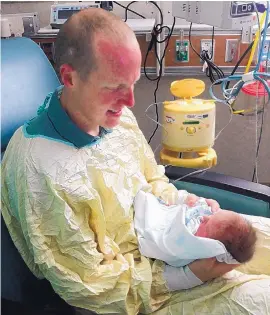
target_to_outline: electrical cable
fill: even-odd
[[[160,14],[161,22],[155,26],[152,32],[152,36],[146,54],[144,61],[144,73],[147,79],[151,81],[156,81],[156,87],[154,93],[154,103],[156,104],[157,102],[157,93],[162,75],[163,67],[163,62],[169,43],[170,39],[172,35],[176,20],[174,17],[173,24],[171,28],[171,29],[167,26],[163,26],[163,14],[160,8],[154,1],[150,1],[158,10]],[[154,50],[155,56],[159,65],[159,73],[157,77],[156,78],[152,78],[148,76],[146,69],[146,65],[148,58],[149,54],[154,46]],[[166,44],[162,55],[160,59],[159,58],[157,51],[157,46],[158,42],[159,44],[163,43],[166,42]],[[168,34],[163,40],[159,40],[158,37],[164,30],[167,30]],[[151,144],[150,143],[154,136],[159,126],[159,124],[157,124],[152,134],[149,139],[148,143]],[[159,119],[159,116],[157,104],[155,107],[156,116],[156,120],[158,123]],[[135,2],[133,2],[128,5],[130,5]]]
[[[127,8],[128,11],[135,14],[136,15],[144,19],[146,19],[146,17],[142,15],[137,12],[130,9],[116,1],[114,1],[112,2],[119,6],[125,9]]]
[[[159,11],[159,12],[161,16],[161,23],[157,25],[161,26],[160,25],[162,26],[163,24],[163,15],[161,10],[159,6],[153,1],[149,1],[149,3],[153,4]],[[128,11],[130,11],[129,7],[133,4],[139,1],[133,1],[129,3],[125,8],[125,23],[127,20],[127,15]],[[133,13],[137,14],[138,14],[137,12],[135,13],[135,11],[133,11]],[[124,7],[123,4],[122,7]]]
[[[242,88],[246,82],[251,81],[259,81],[265,88],[268,94],[270,95],[270,88],[268,84],[264,78],[270,78],[270,74],[263,72],[254,72],[250,74],[238,75],[230,76],[226,78],[215,81],[211,86],[209,90],[209,92],[212,98],[218,102],[224,102],[224,100],[216,97],[213,92],[213,86],[218,84],[221,83],[221,87],[223,91],[223,95],[227,95],[225,98],[228,104],[232,107],[230,102],[234,102],[237,96]],[[230,90],[235,90],[235,92],[230,92],[232,93],[228,94],[228,90],[224,90],[224,88],[225,84],[229,81],[235,81],[235,80],[239,81],[235,88]],[[244,77],[247,75],[249,77]]]
[[[128,13],[129,7],[133,4],[137,2],[138,1],[133,1],[131,2],[127,5],[127,6],[125,10],[125,18],[124,22],[126,22],[128,17]]]
[[[194,52],[207,66],[206,71],[206,75],[210,80],[212,83],[219,79],[223,78],[226,76],[225,75],[221,68],[215,64],[210,60],[213,58],[214,52],[214,28],[213,26],[212,33],[212,40],[211,42],[212,46],[211,50],[211,54],[210,57],[208,51],[203,50],[200,54],[196,51],[192,44],[191,35],[192,26],[192,22],[190,23],[189,34],[189,41],[191,48]]]
[[[146,69],[146,64],[149,52],[152,50],[154,44],[153,35],[152,35],[150,43],[148,47],[146,55],[144,60],[144,64],[143,69],[144,67],[144,73],[148,79],[152,81],[155,81],[159,78],[152,79],[147,76]],[[125,6],[115,1],[114,2],[114,3],[121,7],[125,9],[125,23],[127,20],[127,12],[129,11],[145,19],[146,18],[137,12],[133,10],[129,9],[129,6],[139,1],[134,1],[128,4],[128,6]],[[158,59],[157,53],[155,48],[156,58]],[[159,60],[158,61],[159,63]]]
[[[259,52],[258,62],[255,68],[255,71],[258,71],[262,57],[264,44],[266,39],[267,31],[267,24],[269,21],[269,9],[270,11],[269,0],[267,3],[267,7],[265,21],[265,25],[263,34],[263,38],[262,41],[260,36],[260,42],[261,46]],[[259,20],[259,14],[256,8],[257,17]],[[258,19],[258,25],[260,29],[260,22]]]
[[[264,118],[264,113],[266,104],[266,100],[264,98],[262,113],[262,118],[259,139],[258,138],[258,114],[259,84],[263,84],[264,87],[267,92],[268,96],[268,103],[270,96],[270,89],[267,80],[270,76],[267,72],[257,72],[261,65],[264,44],[266,37],[267,29],[269,26],[269,11],[270,7],[268,1],[267,6],[265,24],[262,33],[261,30],[261,26],[257,9],[256,11],[258,22],[259,30],[258,34],[259,46],[260,47],[258,61],[254,71],[250,73],[246,73],[243,75],[232,75],[224,79],[219,80],[219,82],[214,82],[210,88],[210,93],[212,97],[216,100],[221,102],[230,104],[231,100],[235,101],[236,97],[243,86],[247,82],[253,80],[257,81],[256,106],[256,151],[255,164],[253,172],[252,181],[256,180],[258,183],[258,157],[261,141],[263,128]],[[213,86],[221,82],[222,86],[223,94],[226,100],[227,101],[221,100],[215,97],[212,90]],[[228,86],[228,83],[233,80],[239,80],[232,89],[225,89],[225,85]],[[268,65],[268,59],[270,58],[269,51],[270,47],[269,45],[267,56],[267,67]],[[263,40],[260,39],[263,34]],[[248,47],[252,47],[253,43]]]
[[[157,93],[162,75],[163,66],[163,62],[170,39],[172,35],[176,20],[175,18],[174,18],[172,27],[164,26],[163,23],[164,20],[162,11],[155,1],[148,2],[155,6],[158,10],[160,15],[161,20],[159,24],[155,25],[151,34],[151,40],[147,49],[146,55],[144,60],[143,69],[145,75],[148,80],[152,81],[156,81],[156,87],[154,93],[154,104],[158,103],[157,102]],[[159,72],[157,77],[153,78],[149,77],[146,71],[146,65],[150,51],[154,48],[154,53],[159,66]],[[131,1],[126,7],[121,4],[121,7],[125,8],[125,22],[127,21],[128,15],[128,11],[132,11],[129,8],[130,6],[139,1]],[[160,59],[157,52],[157,44],[165,43],[163,42],[166,42],[166,44],[162,55]],[[164,30],[167,30],[168,34],[163,40],[159,40],[158,38]],[[160,124],[157,124],[148,142],[150,143],[156,132]],[[156,121],[159,122],[159,117],[157,104],[155,109],[156,113]],[[138,14],[137,12],[133,11],[133,13]],[[118,4],[120,3],[115,3]]]
[[[260,147],[262,137],[262,133],[263,129],[264,121],[265,108],[268,103],[269,105],[270,96],[268,96],[268,100],[266,103],[266,95],[264,95],[264,100],[263,107],[261,115],[262,115],[261,121],[261,125],[260,129],[259,138],[258,140],[255,160],[256,162],[258,159],[258,158]],[[268,72],[268,65],[270,57],[270,45],[268,45],[268,49],[266,63],[266,72]],[[255,164],[252,177],[252,182],[254,181],[256,172],[258,172],[258,166],[255,162]],[[256,169],[257,167],[257,171]]]
[[[250,43],[250,44],[243,54],[238,61],[234,67],[234,68],[231,73],[231,76],[234,75],[237,70],[239,66],[242,62],[246,56],[252,48],[253,47],[254,41]],[[226,89],[228,89],[230,84],[230,82],[229,80],[226,84]],[[263,34],[264,30],[264,28],[261,32],[261,36]],[[270,21],[267,26],[268,29],[270,25]]]
[[[254,42],[252,46],[252,49],[250,55],[245,71],[245,73],[248,73],[252,62],[254,57],[258,42],[260,42],[261,36],[261,32],[263,25],[264,22],[266,17],[266,10],[263,14],[260,21],[259,14],[259,13],[255,5],[254,4],[255,11],[256,9],[256,13],[258,24],[258,29],[256,33]],[[259,46],[260,48],[260,43]]]
[[[189,34],[189,43],[192,49],[196,55],[200,58],[201,58],[200,54],[196,51],[192,44],[191,37],[192,22],[190,23]]]
[[[256,104],[256,150],[255,163],[252,178],[252,182],[254,181],[256,176],[256,180],[257,184],[259,182],[258,175],[258,158],[262,135],[263,128],[264,122],[265,105],[269,103],[270,96],[268,92],[268,100],[266,104],[266,96],[264,93],[263,100],[263,104],[260,129],[259,140],[258,137],[258,109],[257,111],[258,103],[258,98],[259,100],[258,91],[259,83],[257,83]],[[261,35],[259,36],[259,45],[260,49],[259,54],[259,61],[262,59],[263,49],[267,31],[266,29],[269,27],[269,22],[266,28],[267,19],[269,14],[269,6],[268,4],[267,10],[262,18],[266,19],[265,23],[265,27],[263,35],[263,39],[261,43]],[[270,45],[268,45],[268,49],[266,59],[266,74],[268,71],[268,64],[270,56]],[[259,21],[259,13],[256,7],[257,20],[258,19]],[[261,34],[262,34],[261,29],[262,24],[259,24],[259,28],[260,34]],[[257,63],[256,69],[258,69],[260,65],[260,62]]]
[[[259,47],[261,47],[261,37],[263,24],[265,21],[267,14],[266,15],[267,12],[265,11],[261,19],[260,21],[260,19],[258,10],[255,4],[254,2],[254,8],[256,12],[258,26],[258,30],[256,33],[256,37],[254,41],[250,47],[252,47],[248,63],[246,67],[245,74],[248,73],[250,65],[258,43],[259,43]],[[242,115],[243,117],[247,112],[247,114],[251,113],[254,109],[246,109],[238,110],[234,109],[234,103],[235,105],[236,96],[233,100],[228,102],[230,105],[232,109],[234,114]],[[235,86],[237,85],[238,88],[238,83],[242,83],[240,81],[233,87],[232,91],[231,89],[224,90],[223,88],[223,95],[227,93],[227,100],[230,100],[230,97]],[[236,88],[235,94],[237,95],[241,88],[241,86],[238,91]],[[256,113],[258,113],[258,108],[256,108]],[[228,84],[229,83],[227,83],[226,88]]]
[[[164,49],[163,54],[161,58],[160,63],[159,73],[157,81],[156,88],[154,92],[154,99],[155,103],[157,103],[157,93],[159,86],[160,81],[162,76],[162,67],[163,61],[165,57],[166,52],[173,32],[176,21],[176,19],[174,16],[173,24],[170,31],[169,35],[167,37],[167,41]],[[149,139],[148,143],[149,145],[156,132],[159,126],[158,124],[157,124],[150,138]],[[158,108],[157,105],[155,106],[156,112],[157,123],[159,120]]]
[[[255,124],[255,147],[257,151],[258,145],[258,113],[257,108],[258,110],[259,92],[259,82],[257,82],[256,98],[255,109],[256,107]],[[256,178],[256,182],[258,183],[258,158],[256,153],[255,162],[255,166],[254,166]]]
[[[240,75],[231,75],[225,78],[215,81],[213,85],[211,86],[209,91],[212,98],[220,102],[224,101],[215,96],[213,92],[213,86],[221,83],[222,93],[227,95],[227,102],[232,106],[234,102],[240,91],[246,82],[255,81],[259,81],[265,88],[270,97],[270,88],[266,80],[268,78],[270,78],[270,73],[260,72],[258,70],[261,64],[262,53],[262,49],[263,49],[267,31],[269,19],[269,8],[270,10],[269,2],[267,2],[266,16],[263,34],[263,37],[260,48],[258,62],[255,68],[255,71],[246,74]],[[228,94],[225,88],[226,83],[230,81],[235,81],[235,80],[239,81],[235,90]],[[258,23],[259,25],[259,20]]]
[[[263,50],[261,43],[261,34],[260,36],[261,30],[261,25],[258,11],[255,4],[254,7],[256,10],[257,19],[258,23],[259,31],[258,29],[257,35],[254,42],[249,62],[251,62],[250,61],[252,57],[252,52],[254,55],[256,45],[259,41],[259,47],[261,48],[260,52],[260,56],[262,54],[262,50]],[[256,101],[255,105],[256,109],[255,122],[255,136],[256,150],[258,150],[258,111],[259,91],[259,82],[257,82],[256,97]],[[256,177],[256,181],[257,183],[259,182],[258,175],[258,155],[256,151],[255,161],[255,165],[254,168]],[[266,18],[267,14],[264,14],[262,20]],[[247,70],[250,65],[250,63],[248,63],[246,70]],[[261,60],[261,57],[258,58]],[[247,71],[244,72],[247,73]],[[256,69],[258,68],[257,66]]]

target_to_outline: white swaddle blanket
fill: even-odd
[[[184,204],[169,206],[162,205],[154,195],[140,191],[135,198],[134,205],[134,209],[135,213],[134,222],[139,244],[139,248],[142,255],[151,258],[159,259],[172,266],[177,267],[182,267],[197,259],[215,257],[218,261],[230,264],[239,263],[227,251],[224,245],[219,241],[207,238],[198,237],[192,234],[185,225],[185,212],[189,207]]]

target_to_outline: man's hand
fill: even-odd
[[[217,261],[215,257],[211,258],[209,258],[197,260],[189,264],[188,266],[193,273],[198,278],[203,282],[205,282],[214,279],[223,275],[231,271],[241,265],[239,264],[231,264],[221,263]]]
[[[220,210],[220,206],[217,201],[216,201],[212,199],[205,199],[207,203],[211,208],[212,212],[214,213]],[[190,207],[194,206],[197,201],[199,198],[199,197],[193,194],[189,194],[185,202],[189,207]]]

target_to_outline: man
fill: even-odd
[[[254,295],[261,301],[252,308],[266,309],[270,294],[262,300],[263,292],[270,281],[267,276],[246,276],[239,273],[238,278],[228,281],[222,278],[209,284],[202,283],[221,276],[235,267],[219,263],[214,259],[199,260],[183,268],[166,267],[163,262],[148,259],[140,255],[133,223],[133,200],[138,190],[148,191],[168,202],[184,201],[191,204],[197,197],[175,189],[164,175],[164,168],[156,164],[153,154],[129,109],[134,105],[134,85],[140,79],[141,53],[135,35],[124,22],[112,14],[99,9],[89,9],[72,16],[61,29],[56,42],[56,62],[63,85],[47,98],[38,112],[38,116],[16,131],[7,149],[2,168],[3,186],[2,190],[3,216],[14,242],[28,266],[37,277],[48,279],[56,292],[71,305],[100,313],[129,314],[161,312],[175,314],[195,314],[194,310],[201,315],[208,302],[213,304],[206,314],[217,314],[217,303],[224,301],[224,308],[236,311],[245,309],[245,301],[241,305],[236,303],[231,288],[255,279],[262,279],[260,284],[266,286]],[[218,207],[215,202],[207,200],[212,207]],[[193,288],[189,293],[182,289]],[[266,227],[270,229],[269,220]]]

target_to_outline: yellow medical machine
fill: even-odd
[[[204,92],[205,86],[203,81],[195,79],[183,79],[185,80],[175,81],[171,83],[170,91],[176,99],[172,101],[164,101],[163,116],[162,145],[163,147],[160,153],[160,159],[162,164],[192,168],[209,168],[215,166],[217,162],[217,156],[215,151],[212,147],[215,139],[215,102],[212,100],[206,100],[194,98]]]

